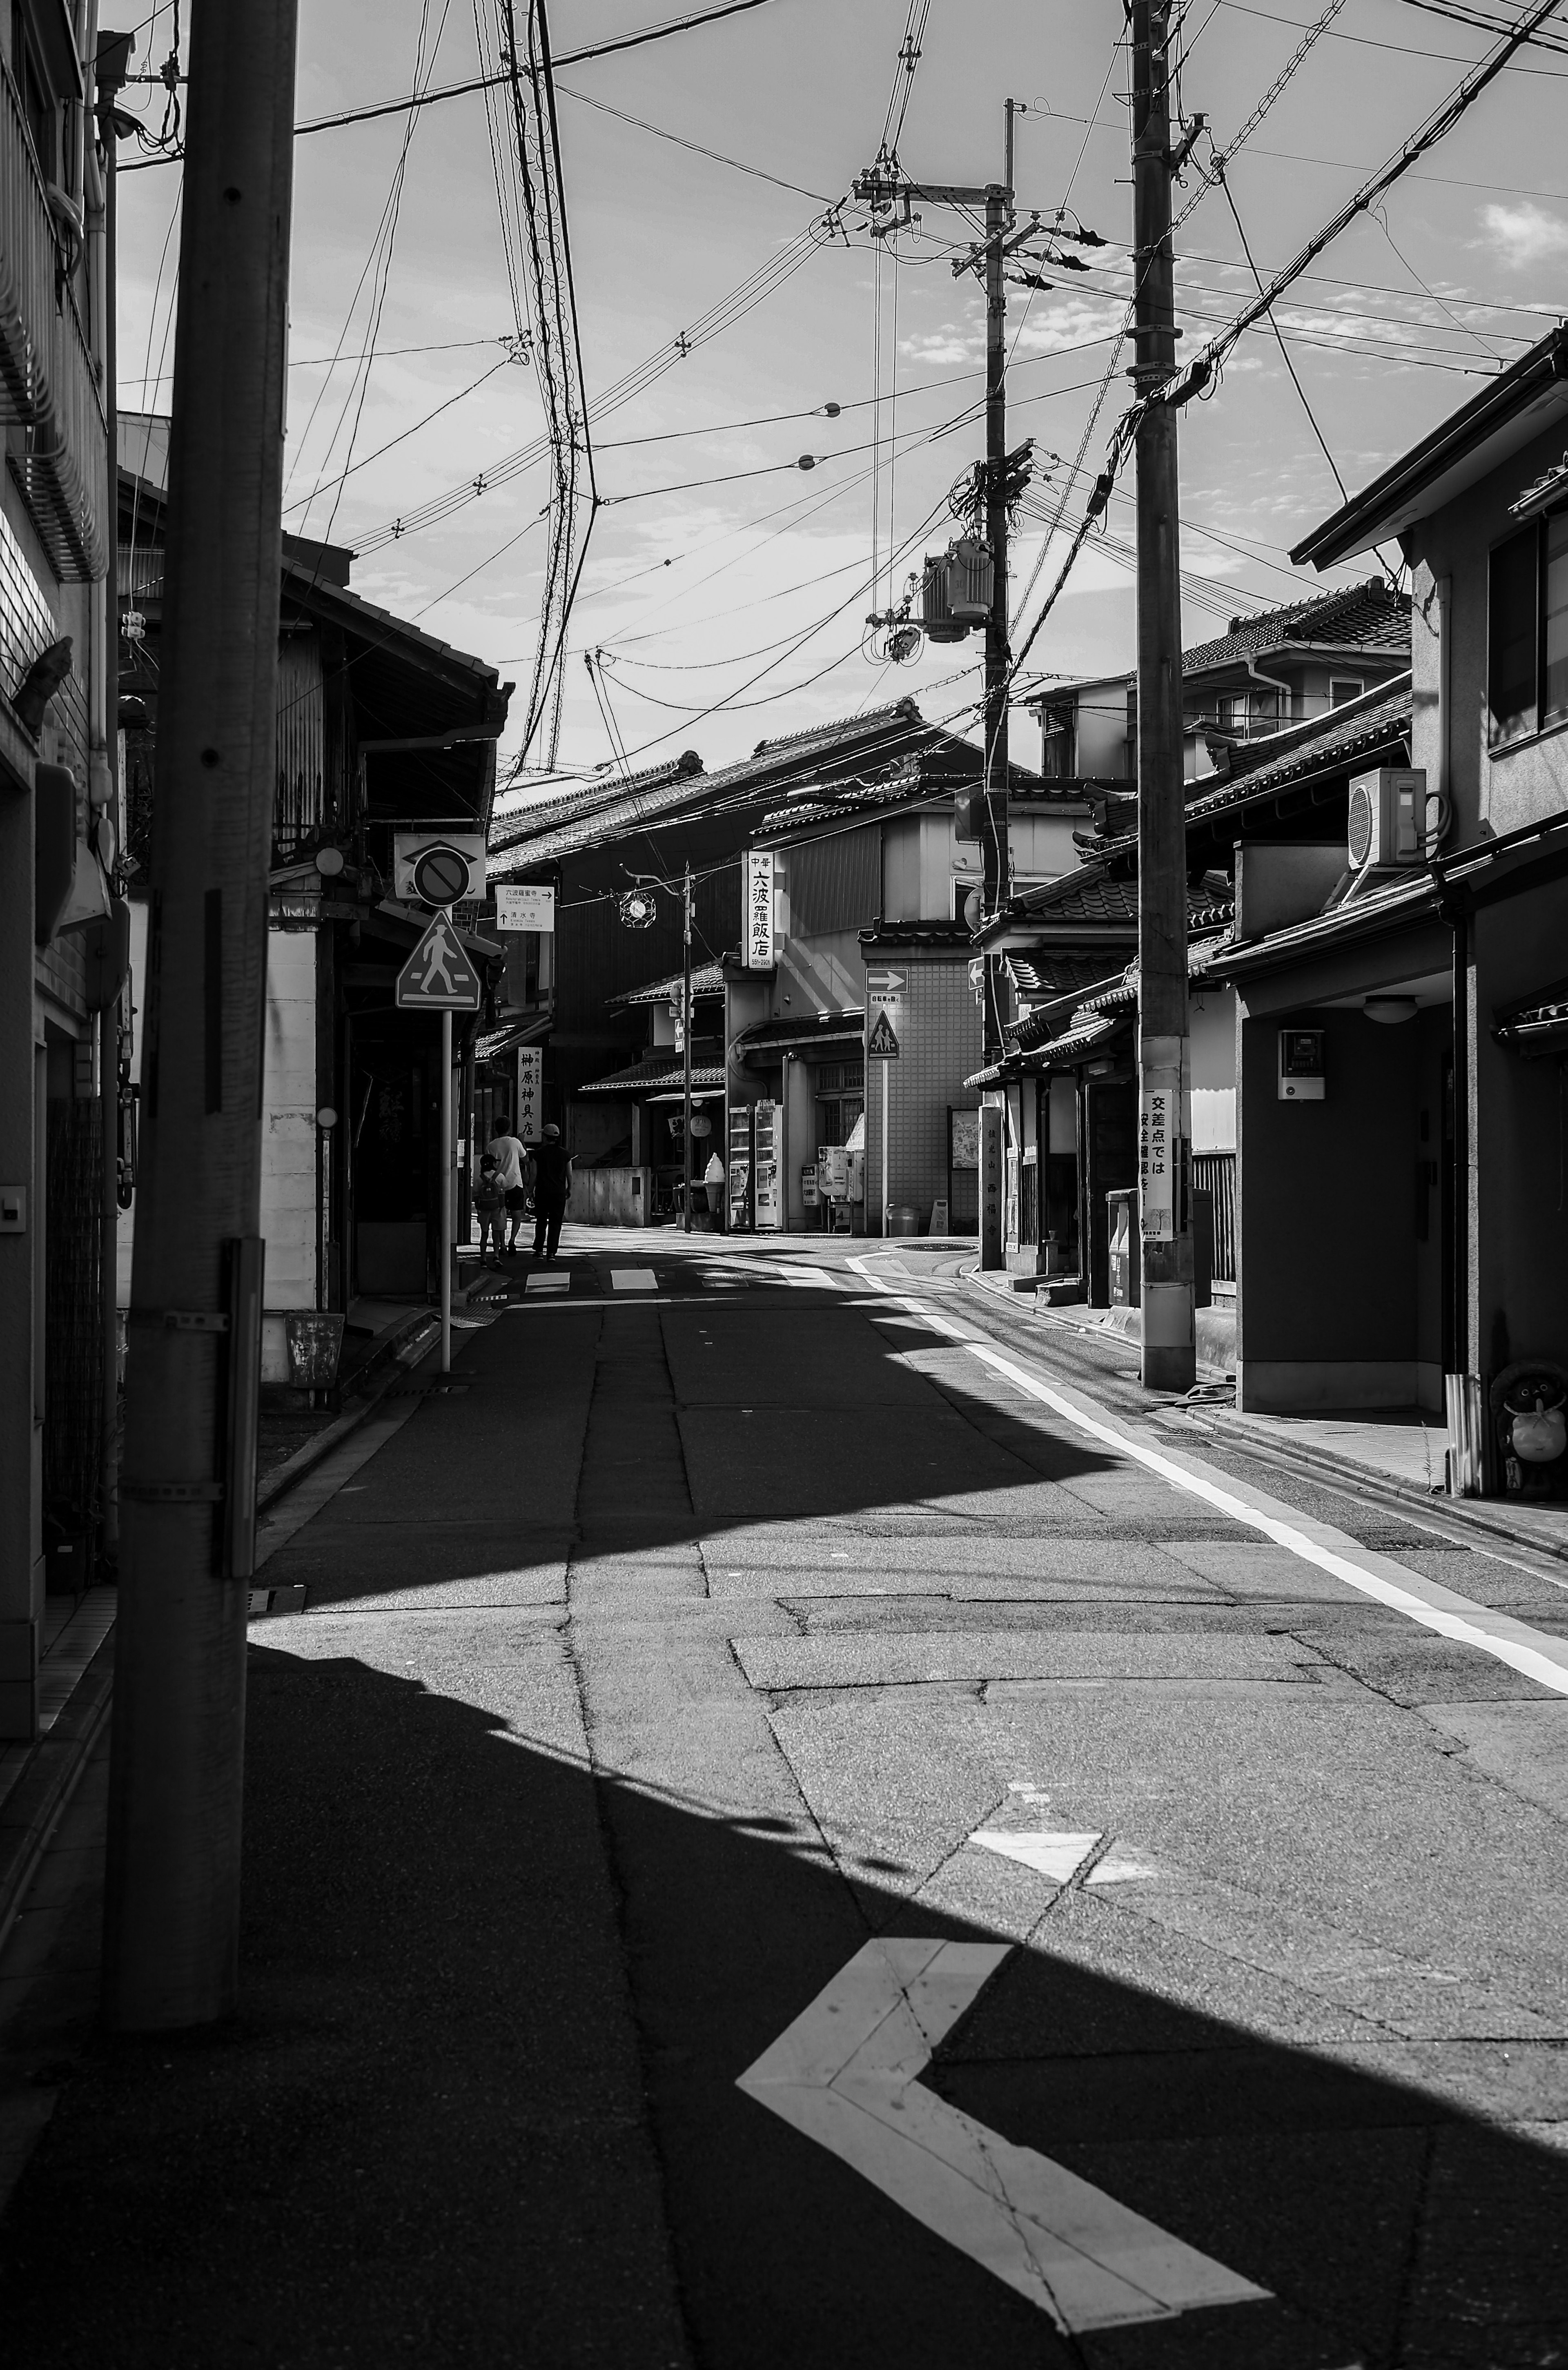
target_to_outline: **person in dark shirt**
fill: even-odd
[[[536,1229],[533,1256],[554,1263],[558,1255],[559,1237],[569,1193],[573,1163],[564,1148],[559,1127],[550,1123],[543,1129],[543,1139],[534,1152]]]

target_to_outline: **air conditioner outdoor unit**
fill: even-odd
[[[1353,873],[1424,863],[1429,851],[1428,810],[1425,770],[1383,767],[1354,778],[1350,784],[1347,835],[1349,867]]]

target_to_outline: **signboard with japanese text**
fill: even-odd
[[[744,961],[746,969],[769,970],[776,964],[774,859],[772,850],[747,850],[745,859]]]
[[[519,1048],[517,1052],[517,1110],[514,1133],[525,1145],[540,1141],[542,1126],[542,1048],[536,1045]]]
[[[533,884],[498,883],[495,888],[496,928],[500,933],[536,932],[549,936],[555,929],[555,889]]]
[[[1170,1241],[1176,1233],[1176,1198],[1175,1184],[1178,1122],[1178,1097],[1173,1085],[1161,1081],[1144,1087],[1140,1094],[1140,1195],[1141,1232],[1144,1241]]]
[[[396,986],[396,1004],[401,1009],[477,1010],[482,999],[479,977],[446,914],[437,914],[400,971]]]

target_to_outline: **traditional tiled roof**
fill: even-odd
[[[1226,774],[1201,780],[1186,802],[1185,818],[1188,830],[1207,819],[1280,794],[1284,790],[1387,758],[1399,762],[1408,751],[1412,708],[1411,677],[1407,672],[1323,716],[1295,724],[1276,733],[1234,746]],[[1090,861],[1110,862],[1136,852],[1136,800],[1128,797],[1114,811],[1128,817],[1128,825],[1096,843]]]
[[[664,1004],[679,999],[684,973],[676,972],[668,977],[605,999],[609,1007],[637,1007]],[[725,986],[722,964],[714,962],[693,969],[691,985],[693,996],[707,998],[723,996]]]
[[[526,809],[504,838],[493,840],[489,868],[491,878],[508,878],[594,845],[677,816],[776,797],[792,777],[808,777],[821,765],[853,764],[857,750],[864,750],[867,763],[880,762],[922,742],[951,737],[925,722],[912,698],[759,744],[751,758],[708,774],[694,754],[649,775],[595,784],[573,803],[554,800],[536,821]]]
[[[1014,931],[1038,929],[1068,938],[1080,929],[1096,938],[1113,931],[1136,938],[1138,912],[1137,879],[1113,879],[1097,865],[1028,892],[1008,903],[976,937],[974,943],[981,947]],[[1188,891],[1188,929],[1198,930],[1230,919],[1231,902],[1205,888]]]
[[[671,1049],[665,1048],[656,1055],[588,1083],[576,1089],[579,1093],[626,1096],[662,1087],[681,1087],[685,1076],[684,1063],[672,1060]],[[725,1076],[723,1064],[694,1064],[692,1075],[693,1087],[723,1086]]]
[[[1396,654],[1410,650],[1411,595],[1392,591],[1380,576],[1358,585],[1251,616],[1233,617],[1227,634],[1183,652],[1182,666],[1184,678],[1237,664],[1270,652],[1309,647],[1341,650],[1352,648]]]
[[[1096,953],[1079,954],[1014,950],[1004,959],[1020,995],[1029,1000],[1084,991],[1104,977],[1104,955]]]
[[[889,946],[968,952],[973,937],[966,923],[936,919],[893,921],[879,919],[858,934],[861,948]]]
[[[836,1012],[829,1011],[773,1018],[752,1026],[736,1038],[731,1051],[744,1061],[759,1054],[810,1052],[813,1046],[859,1042],[863,1035],[864,1013],[860,1007]]]

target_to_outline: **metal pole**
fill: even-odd
[[[448,1008],[441,1012],[440,1126],[441,1156],[439,1206],[440,1226],[440,1311],[441,1317],[440,1373],[444,1375],[451,1372],[451,1313],[454,1220],[453,1206],[453,1173],[454,1160],[452,1083],[453,1046],[452,1013]]]
[[[255,1488],[254,1424],[259,1355],[259,1194],[268,873],[274,798],[284,366],[296,24],[295,0],[253,0],[246,7],[198,6],[192,22],[171,443],[144,1077],[145,1125],[134,1257],[107,1875],[103,2013],[113,2030],[145,2032],[203,2026],[236,2008],[247,1616]]]
[[[993,596],[985,633],[984,808],[982,835],[984,912],[988,920],[1007,897],[1009,869],[1008,791],[1009,775],[1008,682],[1009,656],[1008,524],[1006,499],[1006,310],[1003,243],[1012,214],[1009,168],[1007,186],[989,185],[986,201],[986,540],[993,564]],[[983,1044],[987,1065],[1002,1054],[1002,958],[989,953],[985,958]],[[1006,120],[1009,167],[1013,119],[1009,101]]]
[[[889,1139],[890,1062],[884,1061],[880,1064],[882,1080],[882,1231],[884,1237],[890,1233],[890,1156]]]
[[[683,1233],[691,1232],[691,1202],[693,1188],[692,1126],[692,880],[689,863],[686,869],[684,901],[683,1018],[684,1075],[684,1156]]]
[[[1138,714],[1139,1038],[1140,1215],[1142,1233],[1142,1381],[1150,1389],[1184,1392],[1195,1382],[1193,1243],[1189,1190],[1191,1065],[1188,1003],[1177,413],[1170,405],[1151,405],[1136,431]],[[1170,102],[1168,60],[1171,0],[1134,0],[1132,11],[1136,364],[1132,375],[1140,394],[1168,379],[1176,367],[1170,205]]]

